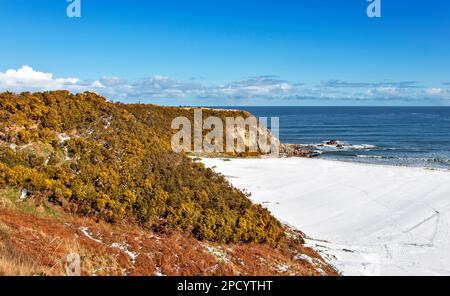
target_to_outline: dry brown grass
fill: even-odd
[[[38,272],[33,263],[25,256],[20,252],[16,250],[6,246],[3,241],[0,241],[0,276],[9,275],[24,276],[38,274]]]
[[[18,210],[0,208],[0,275],[65,275],[65,261],[68,254],[75,253],[80,254],[82,275],[233,275],[337,275],[336,271],[322,260],[314,250],[305,247],[294,240],[286,238],[278,248],[259,244],[220,245],[208,242],[200,242],[189,235],[184,235],[162,228],[156,232],[130,223],[116,224],[95,221],[89,218],[82,218],[61,212],[58,218],[41,217]],[[304,254],[317,261],[318,265],[304,260],[294,260],[295,254]],[[83,232],[86,227],[89,231],[90,237]],[[130,252],[136,255],[134,259],[130,256]]]

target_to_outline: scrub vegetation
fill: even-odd
[[[142,225],[164,225],[181,233],[191,233],[196,239],[224,243],[266,243],[276,245],[284,235],[279,222],[263,207],[253,204],[244,193],[233,187],[221,176],[185,155],[172,152],[169,142],[173,133],[170,127],[171,120],[177,116],[192,117],[192,112],[185,108],[162,107],[150,105],[130,105],[110,102],[93,93],[71,94],[65,91],[50,92],[13,94],[8,92],[0,94],[0,187],[7,196],[12,196],[14,192],[17,199],[23,199],[30,211],[48,217],[53,215],[48,205],[56,205],[67,212],[113,223],[132,221]],[[204,109],[204,116],[247,116],[242,111],[221,111]],[[15,203],[14,198],[7,198],[4,203]]]

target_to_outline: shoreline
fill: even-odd
[[[387,167],[416,169],[428,171],[433,171],[446,172],[450,173],[450,168],[436,167],[429,167],[417,165],[409,165],[398,163],[399,164],[391,163],[384,163],[366,162],[342,159],[324,158],[320,156],[311,157],[297,156],[284,156],[274,157],[269,155],[249,156],[244,157],[236,156],[221,156],[223,155],[213,156],[201,154],[197,155],[192,154],[188,156],[192,158],[207,159],[219,159],[223,160],[228,159],[232,160],[247,159],[293,159],[297,158],[302,159],[306,159],[340,163],[351,164],[366,166]]]
[[[444,158],[425,156],[420,157],[402,156],[393,156],[385,155],[384,152],[389,150],[394,151],[398,148],[386,148],[380,147],[370,144],[354,144],[343,141],[334,140],[324,141],[319,144],[282,144],[283,150],[288,157],[304,157],[355,163],[397,166],[426,168],[429,169],[435,169],[450,170],[450,163],[448,159]],[[363,153],[375,151],[375,154],[365,154]]]
[[[317,160],[321,160],[333,162],[337,162],[344,163],[361,165],[376,166],[386,167],[405,168],[416,169],[430,171],[434,171],[449,172],[450,174],[450,168],[436,167],[430,167],[418,165],[410,165],[399,163],[383,163],[369,162],[357,161],[349,159],[342,159],[324,158],[319,156],[313,159]]]
[[[315,158],[258,158],[246,159],[232,158],[228,161],[223,161],[224,158],[203,158],[202,162],[207,166],[222,174],[235,186],[252,194],[250,198],[268,208],[277,219],[303,231],[310,239],[306,242],[345,275],[446,275],[450,274],[450,255],[445,254],[450,247],[450,199],[450,171],[428,168],[361,163]]]

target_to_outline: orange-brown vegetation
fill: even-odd
[[[210,242],[200,242],[189,234],[182,234],[164,226],[154,229],[146,229],[131,223],[112,224],[90,218],[84,218],[63,212],[59,212],[57,217],[47,217],[26,213],[19,209],[0,207],[0,275],[65,275],[66,256],[71,253],[78,253],[81,257],[81,275],[336,275],[335,271],[313,250],[304,246],[294,239],[286,237],[276,249],[267,244],[232,244],[222,245]],[[309,260],[294,259],[300,254],[304,254]]]

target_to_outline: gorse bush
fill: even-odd
[[[197,238],[221,242],[261,242],[276,243],[282,235],[281,227],[266,209],[252,204],[245,194],[234,188],[221,176],[184,155],[172,152],[170,148],[171,129],[170,122],[176,116],[189,116],[189,112],[183,109],[148,105],[130,105],[107,102],[104,98],[92,93],[73,95],[65,91],[14,94],[10,93],[0,94],[0,187],[26,188],[32,196],[39,196],[78,214],[97,217],[110,222],[118,222],[128,218],[143,223],[164,222],[175,229],[194,234]],[[217,116],[234,116],[228,112],[208,111]]]

